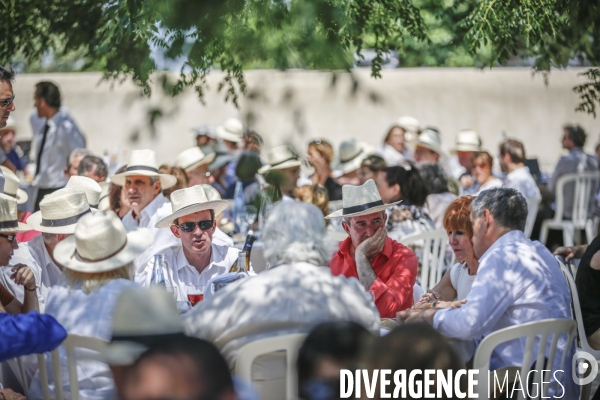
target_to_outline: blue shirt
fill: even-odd
[[[40,314],[34,311],[26,314],[12,315],[0,313],[0,330],[2,338],[0,341],[0,362],[11,358],[18,357],[23,355],[43,353],[54,349],[60,345],[67,335],[65,330],[52,316]]]

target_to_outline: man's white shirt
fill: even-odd
[[[172,209],[171,204],[167,198],[160,192],[152,201],[143,208],[138,216],[134,216],[134,210],[132,209],[123,217],[122,222],[126,228],[143,227],[147,227],[155,230],[154,226],[158,221],[172,213]]]

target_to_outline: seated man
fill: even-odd
[[[79,176],[84,176],[92,179],[99,183],[105,181],[108,175],[108,171],[107,166],[103,159],[99,157],[91,155],[88,155],[83,158],[79,164],[77,171]]]
[[[214,159],[216,155],[214,152],[206,155],[204,153],[199,147],[195,146],[180,153],[177,157],[175,162],[175,166],[182,168],[185,172],[187,176],[189,186],[192,186],[209,183],[209,178],[210,174],[209,169],[209,165]]]
[[[498,330],[531,322],[554,318],[571,319],[571,300],[569,290],[561,271],[549,250],[538,242],[529,241],[523,234],[527,213],[526,200],[517,190],[509,188],[496,188],[482,192],[471,204],[471,220],[473,224],[473,247],[479,263],[477,275],[464,305],[455,309],[436,309],[404,311],[398,315],[400,320],[425,320],[446,337],[464,340],[478,340]],[[520,366],[523,359],[523,343],[517,340],[498,346],[492,354],[490,365],[492,370],[512,366]],[[577,389],[571,377],[571,363],[566,362],[561,380],[564,390],[563,398],[577,398]],[[558,339],[556,365],[560,362],[566,343],[565,336]],[[553,389],[560,397],[562,390],[552,383],[548,396],[553,397]],[[575,348],[573,344],[566,359],[571,361]]]
[[[211,278],[228,272],[238,257],[239,249],[213,243],[213,235],[216,229],[215,215],[219,214],[228,206],[228,202],[223,200],[209,201],[201,185],[175,191],[171,194],[172,204],[172,213],[156,223],[156,228],[170,228],[169,234],[178,239],[176,244],[163,251],[168,271],[163,271],[168,289],[172,288],[177,301],[188,301],[188,294],[203,294],[206,284]],[[145,286],[149,286],[155,262],[154,258],[148,262],[144,271],[136,276],[136,281]]]
[[[394,318],[397,312],[411,307],[413,302],[413,287],[416,281],[418,261],[414,253],[406,247],[387,236],[386,226],[387,216],[384,210],[398,203],[384,204],[373,180],[368,180],[363,186],[343,185],[343,208],[327,216],[326,218],[344,218],[342,226],[349,236],[340,244],[339,249],[333,256],[329,265],[333,274],[358,278],[364,289],[373,292],[375,303],[382,318]]]

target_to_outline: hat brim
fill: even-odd
[[[328,219],[338,218],[353,217],[372,214],[375,213],[386,210],[387,209],[402,202],[402,200],[399,201],[382,205],[373,207],[359,212],[348,214],[343,214],[343,208],[336,211],[326,216],[325,218]]]
[[[189,172],[192,171],[202,165],[208,164],[212,162],[214,159],[216,155],[215,153],[210,153],[195,163],[185,168],[185,172]]]
[[[422,142],[418,142],[418,141],[414,143],[414,147],[413,152],[418,147],[422,147],[426,149],[430,150],[436,153],[441,156],[445,156],[446,154],[442,148],[428,143]]]
[[[227,154],[222,154],[224,155],[217,155],[214,160],[213,160],[209,166],[209,170],[210,172],[214,171],[231,162],[235,159],[235,157],[231,155]]]
[[[351,160],[344,163],[338,162],[334,169],[340,171],[342,175],[347,174],[360,168],[363,160],[367,158],[368,156],[367,152],[363,149],[361,153]]]
[[[142,170],[132,170],[117,174],[110,177],[112,183],[121,186],[125,186],[126,177],[131,176],[140,176],[155,177],[159,177],[161,184],[161,189],[168,189],[176,184],[177,180],[173,175],[165,174],[161,174],[150,171]]]
[[[483,150],[478,146],[474,145],[462,144],[464,145],[458,145],[453,149],[450,151],[453,155],[460,151],[463,152],[479,152]]]
[[[215,200],[202,203],[190,205],[179,210],[160,220],[155,224],[155,228],[167,228],[173,225],[175,219],[191,214],[202,211],[209,210],[214,210],[215,217],[229,206],[229,202],[225,200]]]
[[[231,133],[227,131],[223,128],[221,127],[217,127],[217,137],[220,139],[228,141],[237,143],[241,142],[242,137]]]
[[[151,230],[146,228],[136,228],[127,231],[127,241],[124,247],[116,254],[102,261],[88,262],[81,259],[76,250],[76,240],[75,236],[71,236],[63,240],[56,245],[53,255],[56,261],[63,266],[72,270],[85,273],[96,273],[110,271],[125,266],[131,262],[144,251],[146,250],[153,240],[153,235]]]
[[[17,233],[22,232],[27,232],[32,230],[34,229],[28,225],[30,224],[19,222],[18,221],[18,226],[13,228],[1,228],[0,231],[2,233],[6,232],[10,233],[13,232]]]
[[[40,210],[31,215],[27,218],[26,222],[32,229],[37,231],[46,233],[67,234],[73,234],[76,226],[77,222],[65,226],[47,227],[41,225],[42,221],[42,214]],[[90,211],[95,211],[90,208]]]
[[[289,168],[301,166],[302,162],[299,160],[289,160],[275,166],[272,166],[268,164],[263,166],[262,167],[258,169],[258,173],[262,174],[263,175],[273,170],[281,170]]]
[[[20,205],[27,203],[29,197],[28,196],[27,192],[20,188],[18,188],[16,194],[17,204]]]

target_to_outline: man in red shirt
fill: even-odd
[[[342,189],[343,195],[343,208],[327,216],[326,218],[344,218],[342,226],[349,236],[340,245],[339,249],[333,256],[329,266],[333,274],[357,278],[367,290],[374,292],[375,303],[382,318],[395,318],[397,312],[411,307],[413,303],[413,289],[416,279],[418,262],[414,253],[403,245],[387,237],[386,224],[387,216],[384,210],[397,203],[384,204],[372,179],[361,186],[344,185]]]

